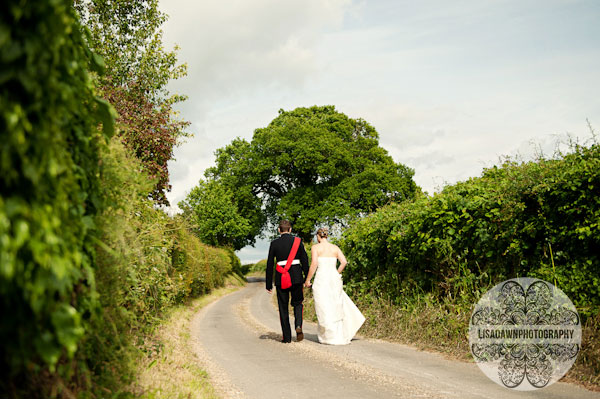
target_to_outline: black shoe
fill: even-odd
[[[296,328],[297,338],[297,342],[299,342],[303,340],[304,339],[304,335],[302,329],[302,327],[298,327]]]
[[[291,340],[289,341],[283,339],[279,342],[284,343],[291,343]]]

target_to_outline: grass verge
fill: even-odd
[[[184,305],[174,307],[165,319],[145,341],[142,345],[142,356],[138,364],[136,381],[132,389],[142,399],[210,399],[219,397],[211,383],[208,374],[202,367],[198,359],[191,348],[189,326],[192,317],[202,308],[220,297],[236,290],[245,284],[244,280],[239,276],[232,274],[226,278],[224,287],[213,290],[210,294],[194,299]]]

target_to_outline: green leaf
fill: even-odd
[[[100,74],[104,74],[106,68],[105,65],[104,58],[100,55],[96,53],[93,52],[91,58],[91,66],[92,70]]]
[[[103,127],[103,131],[106,136],[110,138],[115,132],[115,120],[117,115],[115,110],[110,103],[103,99],[99,97],[94,97],[97,105],[97,115],[102,123]]]

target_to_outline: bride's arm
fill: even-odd
[[[341,274],[347,264],[347,261],[344,255],[339,247],[337,249],[337,257],[340,262],[340,265],[338,269],[338,273]]]
[[[310,281],[316,270],[318,261],[317,260],[318,256],[316,250],[317,249],[313,246],[311,249],[311,263],[308,274],[306,278],[304,286],[306,287],[310,287],[311,285]]]

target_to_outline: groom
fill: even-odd
[[[294,311],[296,335],[298,343],[304,336],[302,331],[303,299],[303,283],[309,269],[308,258],[300,238],[291,235],[291,224],[287,219],[279,222],[278,230],[280,237],[271,242],[267,261],[266,276],[266,291],[272,294],[274,257],[277,261],[275,283],[281,324],[283,335],[282,342],[287,343],[291,342],[291,332],[288,309],[290,296]]]

